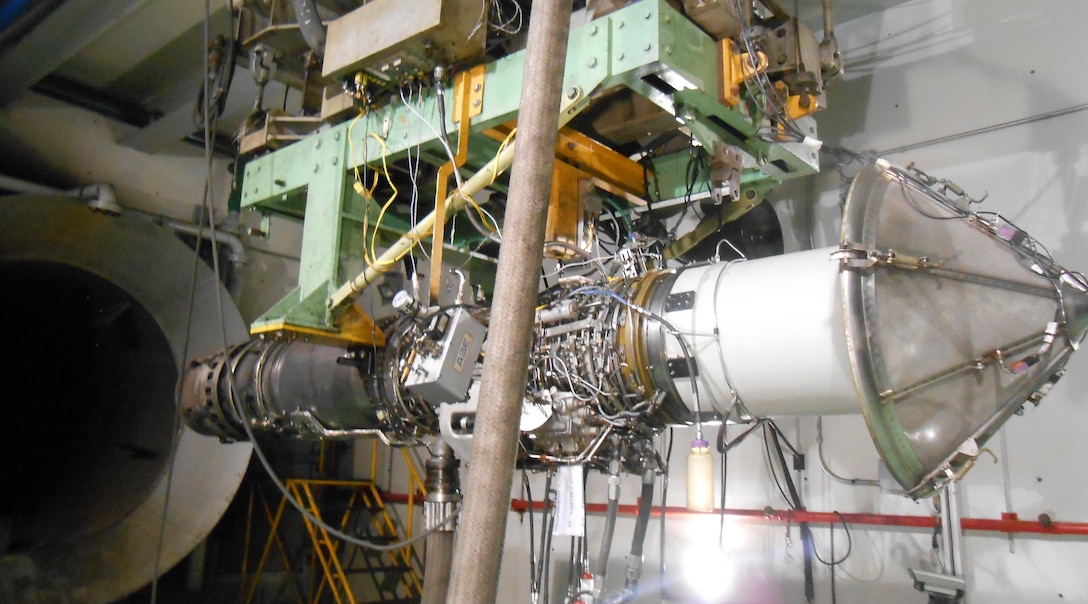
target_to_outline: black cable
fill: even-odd
[[[682,210],[673,227],[669,232],[670,240],[675,241],[677,232],[692,205],[692,195],[702,175],[709,184],[710,174],[709,157],[704,147],[697,147],[693,145],[689,153],[689,158],[685,168],[685,189]]]
[[[830,587],[832,604],[837,604],[836,577],[836,568],[837,564],[830,564]],[[829,524],[829,534],[831,558],[834,560],[835,551],[834,530],[834,523]]]
[[[719,501],[719,547],[724,547],[724,528],[726,512],[726,500],[728,468],[727,458],[728,448],[723,445],[726,440],[726,436],[727,418],[720,424],[717,439],[717,447],[721,457],[720,477],[721,481]]]
[[[551,548],[552,537],[554,529],[555,517],[554,512],[549,515],[547,524],[545,540],[542,544],[544,555],[542,563],[542,570],[537,579],[542,583],[543,597],[542,602],[550,602],[550,580]]]
[[[768,419],[767,421],[776,434],[778,439],[785,443],[790,452],[792,457],[797,458],[804,457],[799,451],[789,440],[781,429],[773,419]]]
[[[720,478],[721,480],[719,508],[719,547],[724,547],[724,528],[726,512],[726,495],[727,491],[728,463],[727,459],[728,451],[732,446],[727,441],[727,428],[729,420],[733,410],[732,405],[723,418],[718,431],[716,441],[716,447],[721,456],[721,463]],[[748,433],[754,429],[754,426],[741,435],[741,439]]]
[[[673,440],[674,433],[672,428],[669,428],[668,433],[668,439],[669,439],[667,444],[665,461],[666,471],[667,473],[667,468],[671,462],[671,458],[674,438]]]
[[[567,574],[568,578],[567,593],[571,594],[577,591],[580,579],[580,573],[578,569],[578,562],[581,546],[577,536],[571,535],[570,540]]]
[[[772,429],[770,442],[774,446],[775,452],[784,476],[784,480],[789,493],[788,501],[793,509],[798,510],[803,509],[803,502],[789,471],[779,437],[779,432],[775,429],[773,421],[768,422]],[[777,473],[775,477],[777,483]]]
[[[204,64],[205,77],[197,97],[194,112],[195,123],[201,124],[209,119],[213,121],[217,120],[225,111],[227,98],[229,94],[235,70],[235,62],[236,44],[232,30],[230,39],[220,35],[216,37],[216,52],[221,53],[218,64],[213,74],[207,60]],[[210,36],[204,41],[204,49],[205,57],[213,51]],[[233,11],[231,11],[231,19],[233,24]]]
[[[638,163],[644,166],[643,177],[643,188],[646,192],[646,216],[652,215],[653,211],[653,202],[661,200],[660,188],[656,170],[652,170],[652,160],[654,156],[654,152],[650,152],[639,159]],[[649,186],[653,183],[653,189]]]
[[[540,546],[540,551],[537,558],[538,569],[535,575],[536,584],[530,587],[534,594],[540,594],[543,585],[544,597],[543,601],[548,602],[547,593],[548,589],[547,578],[549,574],[551,530],[555,520],[550,505],[552,494],[553,469],[549,467],[546,474],[545,493],[543,500],[542,520]]]
[[[794,502],[786,492],[779,480],[777,472],[771,454],[770,440],[768,436],[767,424],[763,424],[764,442],[764,448],[768,465],[774,482],[779,492],[783,499],[791,508],[795,508]]]
[[[180,414],[175,412],[171,435],[173,441],[170,452],[164,494],[163,506],[155,555],[150,598],[151,604],[157,604],[158,588],[162,552],[164,545],[171,493],[173,482],[177,450],[180,440]],[[203,229],[198,229],[190,285],[185,334],[179,370],[179,376],[183,373],[184,366],[188,359],[200,257],[199,251],[202,247]],[[211,152],[212,142],[208,134],[212,126],[207,117],[207,99],[201,99],[204,107],[205,154],[208,162],[207,177],[204,184],[203,201],[205,209],[210,206],[211,194]],[[203,56],[203,70],[205,84],[208,76],[208,60],[206,47],[210,34],[210,0],[205,0],[203,27],[203,37],[205,45]],[[219,279],[217,251],[213,235],[213,261],[216,268],[216,278]],[[181,390],[181,379],[175,387],[175,400],[180,406]]]
[[[820,556],[818,551],[815,552],[816,558],[821,564],[830,567],[834,567],[843,563],[848,559],[852,552],[852,535],[843,515],[839,511],[833,512],[839,517],[839,521],[845,531],[847,538],[847,552],[843,555],[841,559],[836,560],[834,556],[833,534],[834,534],[835,525],[833,522],[830,526],[832,537],[832,542],[831,561],[826,561]]]
[[[814,541],[810,526],[807,522],[800,522],[799,526],[802,542],[803,562],[804,584],[804,592],[805,602],[810,603],[815,602],[815,588],[813,566],[813,561],[815,550]]]
[[[730,442],[725,440],[725,434],[724,430],[720,430],[718,435],[717,448],[719,453],[726,453],[740,444],[752,433],[756,430],[764,426],[769,420],[765,419],[758,419],[746,430]]]
[[[669,470],[674,440],[673,428],[669,428],[666,449],[665,460],[663,464],[662,491],[659,538],[659,584],[660,596],[663,601],[670,599],[665,581],[666,569],[665,539],[666,535],[666,516],[669,480]]]
[[[814,578],[812,562],[815,552],[814,543],[810,526],[805,522],[800,522],[799,526],[802,542],[804,573],[804,596],[806,602],[814,602],[815,596]],[[779,437],[780,432],[772,420],[771,440],[773,445],[784,476],[784,480],[790,496],[793,509],[799,510],[803,509],[803,500],[789,471]],[[777,484],[777,475],[775,479]]]
[[[528,502],[527,511],[529,519],[529,533],[530,543],[529,554],[530,576],[530,586],[536,585],[536,564],[534,514],[533,507],[533,501],[530,483],[526,469],[523,466],[522,470],[523,484],[526,496]]]

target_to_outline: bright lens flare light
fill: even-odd
[[[697,543],[687,548],[683,556],[683,575],[696,602],[721,602],[733,590],[735,577],[735,559],[732,553],[723,550],[713,543],[706,544]]]

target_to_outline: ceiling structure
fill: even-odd
[[[35,3],[8,2],[4,11],[14,13],[23,5],[34,5],[10,18],[0,17],[0,77],[6,84],[0,91],[0,105],[6,105],[31,90],[93,110],[134,127],[118,138],[121,145],[147,153],[178,151],[180,141],[202,144],[202,136],[194,110],[200,88],[204,31],[205,3],[195,0],[56,0]],[[237,57],[239,68],[235,73],[225,109],[219,121],[218,139],[225,144],[252,110],[257,88],[248,67],[248,57]],[[837,22],[843,23],[901,4],[907,0],[839,0],[835,7]],[[211,2],[210,35],[230,32],[229,0]],[[810,0],[794,1],[803,21],[818,29],[821,22],[821,2]],[[288,102],[286,87],[273,80],[265,94],[265,104]]]

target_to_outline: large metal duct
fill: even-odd
[[[0,198],[0,341],[4,342],[0,368],[5,418],[0,431],[0,474],[5,482],[0,494],[0,517],[10,538],[0,545],[0,601],[101,602],[114,601],[144,586],[154,578],[172,445],[178,443],[158,567],[161,573],[171,568],[208,535],[233,497],[249,460],[250,445],[223,447],[177,424],[175,401],[176,383],[187,341],[189,355],[208,354],[222,347],[214,275],[202,265],[198,266],[191,324],[188,313],[194,254],[165,229],[139,218],[105,216],[69,199],[33,196]],[[228,295],[222,293],[227,336],[232,343],[247,337],[244,325]]]

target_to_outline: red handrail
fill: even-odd
[[[961,526],[964,531],[1088,537],[1088,523],[1052,521],[1047,515],[1041,515],[1038,520],[1020,520],[1016,514],[1003,514],[1001,519],[961,518]],[[841,520],[838,513],[830,512],[743,509],[725,509],[726,516],[754,522],[785,523],[838,524]],[[937,517],[864,513],[842,513],[842,519],[849,525],[878,526],[905,528],[934,529],[938,524]],[[691,517],[719,514],[719,509],[712,512],[693,512],[679,506],[670,506],[666,509],[668,516]],[[511,499],[511,511],[522,513],[529,509],[529,502],[521,499]],[[590,514],[604,514],[608,506],[602,503],[586,503],[586,511]],[[634,516],[637,512],[637,505],[620,505],[619,514]],[[543,510],[543,502],[532,501],[533,510]],[[651,510],[654,516],[661,515],[661,506],[656,506]]]

